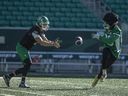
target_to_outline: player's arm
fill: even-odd
[[[94,34],[93,33],[92,38],[95,38],[106,44],[111,46],[111,44],[112,46],[116,39],[117,40],[120,36],[120,32],[115,32],[113,33],[110,35],[103,34],[105,35]]]
[[[113,44],[115,41],[116,40],[120,37],[120,33],[119,35],[120,32],[116,33],[113,33],[110,35],[99,36],[99,39],[100,41],[105,43],[106,44],[111,45],[109,46],[113,45]]]
[[[49,42],[54,42],[52,41],[47,39],[47,38],[44,33],[43,35],[42,33],[41,37],[42,39]]]
[[[43,46],[53,46],[57,48],[61,47],[60,46],[59,43],[56,42],[43,39],[41,36],[35,33],[32,33],[33,36],[37,43]]]
[[[43,40],[47,41],[53,43],[51,42],[55,43],[60,46],[60,43],[62,43],[61,39],[60,41],[59,38],[54,41],[48,40],[46,36],[44,35],[46,34],[42,34],[41,36]]]

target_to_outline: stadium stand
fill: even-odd
[[[51,24],[52,27],[57,28],[102,28],[102,24],[100,20],[81,3],[81,0],[37,0],[39,1],[31,0],[26,1],[24,0],[19,1],[15,0],[3,0],[1,1],[0,2],[0,8],[1,12],[0,19],[0,26],[15,27],[28,27],[32,25],[35,21],[37,17],[41,15],[45,15],[48,16],[48,17],[52,23]],[[127,5],[128,3],[128,1],[126,0],[104,0],[104,1],[107,5],[111,7],[111,9],[117,12],[123,18],[128,22],[128,19],[126,13],[128,9]]]
[[[123,18],[123,21],[128,22],[128,17],[127,19],[128,10],[127,12],[128,8],[127,6],[128,4],[128,0],[104,0],[104,1],[107,5],[111,7],[112,11],[113,9],[115,13],[116,11],[117,15],[118,13],[120,17]]]
[[[51,24],[52,27],[57,28],[94,28],[101,28],[101,21],[98,20],[97,17],[86,8],[84,7],[86,6],[82,6],[82,3],[78,0],[37,0],[39,1],[31,0],[26,1],[24,0],[19,1],[15,0],[10,0],[12,1],[6,0],[2,0],[4,1],[0,1],[1,3],[0,8],[1,12],[0,19],[0,26],[19,27],[28,27],[32,25],[35,21],[37,17],[41,15],[45,15],[48,16],[48,17],[52,23]],[[96,24],[97,23],[99,24]]]

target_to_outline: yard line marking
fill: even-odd
[[[16,95],[4,94],[0,94],[0,96],[14,96]]]
[[[33,95],[37,95],[46,96],[56,96],[54,95],[43,94],[41,93],[42,94],[37,93],[24,91],[11,89],[7,89],[1,88],[1,90],[14,92],[18,92],[25,93]],[[6,96],[7,96],[7,95],[6,94]],[[14,94],[14,96],[15,96],[15,95]]]

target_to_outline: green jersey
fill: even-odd
[[[111,30],[108,30],[104,32],[104,35],[101,35],[99,38],[100,41],[104,43],[104,46],[110,49],[113,55],[117,58],[118,58],[121,52],[122,38],[122,32],[120,28],[116,25],[117,26],[113,26],[115,27]]]

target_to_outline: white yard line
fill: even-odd
[[[4,94],[0,94],[0,96],[14,96],[16,95]]]
[[[0,90],[8,91],[15,92],[19,92],[28,94],[35,95],[48,96],[56,96],[54,95],[43,94],[41,93],[42,94],[37,93],[24,91],[12,89],[8,89],[7,87],[7,89],[1,88]],[[3,95],[6,96],[16,96],[14,95]]]

